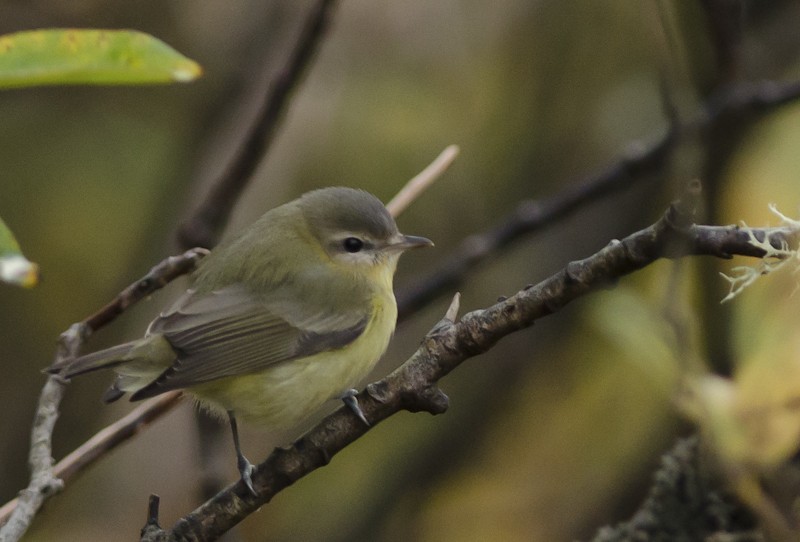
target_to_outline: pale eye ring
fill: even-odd
[[[352,253],[356,253],[361,251],[364,246],[364,242],[360,239],[356,237],[348,237],[343,240],[342,245],[346,252]]]

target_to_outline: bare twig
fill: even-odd
[[[8,521],[0,529],[0,542],[10,542],[18,540],[26,531],[44,501],[61,489],[63,483],[55,477],[52,468],[52,431],[58,416],[57,407],[64,395],[64,387],[57,377],[49,377],[42,390],[31,436],[31,450],[29,456],[29,464],[31,468],[31,478],[28,487],[20,492],[17,505],[13,509]]]
[[[415,312],[443,293],[459,288],[468,271],[491,255],[495,254],[523,236],[535,232],[568,216],[587,204],[628,187],[644,175],[657,171],[670,156],[675,140],[671,132],[656,144],[644,149],[637,146],[632,146],[629,155],[607,169],[594,174],[579,182],[569,184],[553,196],[537,200],[526,200],[519,203],[514,210],[493,227],[483,232],[467,237],[439,268],[415,282],[413,286],[399,291],[397,295],[398,313],[402,317]]]
[[[152,422],[171,409],[181,396],[181,392],[171,392],[144,402],[125,416],[103,429],[56,464],[52,471],[53,476],[65,484],[72,478],[103,455],[124,441],[134,436]],[[19,499],[13,499],[0,508],[0,525],[6,521],[17,505]]]
[[[175,279],[192,271],[203,257],[208,254],[208,250],[201,248],[193,248],[180,255],[168,257],[150,270],[148,274],[126,288],[112,301],[83,322],[88,331],[93,332],[108,324],[124,311],[131,305],[137,302],[163,287]]]
[[[61,355],[51,367],[50,371],[61,368],[69,363],[77,353],[81,342],[92,333],[111,322],[131,305],[160,289],[173,280],[192,271],[196,266],[198,261],[208,254],[208,250],[201,248],[193,248],[180,255],[167,258],[155,266],[143,277],[126,288],[105,306],[79,324],[76,324],[78,331],[62,335],[61,339],[62,347],[68,341],[69,355]]]
[[[700,4],[706,13],[706,24],[709,30],[710,41],[715,51],[717,68],[717,82],[715,86],[730,84],[739,77],[741,69],[741,47],[743,32],[743,12],[744,8],[742,0],[702,0]]]
[[[658,222],[619,241],[615,240],[595,254],[583,260],[572,262],[551,277],[485,309],[473,311],[454,322],[458,301],[456,297],[442,320],[428,333],[419,349],[400,367],[384,379],[368,386],[358,397],[360,407],[370,423],[369,427],[360,422],[350,410],[343,408],[327,417],[292,446],[275,450],[254,472],[253,480],[258,496],[253,496],[241,481],[228,487],[177,523],[168,531],[150,530],[142,540],[212,540],[267,502],[280,491],[314,470],[327,464],[331,457],[385,419],[402,410],[440,414],[447,409],[448,399],[437,387],[438,381],[467,359],[491,349],[501,338],[533,324],[535,320],[556,312],[572,301],[611,284],[619,278],[649,265],[660,258],[675,258],[691,255],[709,255],[726,258],[734,254],[761,256],[764,251],[751,245],[747,234],[735,226],[693,226],[689,218],[694,210],[680,204],[673,204]],[[798,231],[785,228],[760,229],[756,235],[778,244],[783,242],[798,243]]]
[[[457,145],[450,145],[442,151],[438,157],[427,167],[412,179],[386,204],[386,208],[393,217],[397,217],[423,192],[446,171],[461,151]]]
[[[58,415],[58,408],[63,397],[65,385],[57,374],[49,377],[41,393],[32,429],[29,461],[32,473],[29,486],[21,492],[16,505],[7,504],[2,508],[4,516],[0,518],[0,524],[5,518],[5,513],[9,513],[7,520],[0,530],[0,542],[16,541],[24,534],[43,502],[63,486],[63,481],[58,478],[53,466],[52,451],[52,434]],[[172,280],[194,269],[197,262],[208,252],[204,249],[193,249],[180,256],[168,258],[150,270],[148,274],[122,291],[112,302],[81,322],[73,325],[62,335],[53,366],[64,367],[76,356],[84,340],[93,332],[111,322],[129,306],[162,287]],[[70,468],[73,472],[77,467],[74,463]]]
[[[327,28],[332,11],[336,4],[336,0],[318,0],[306,18],[302,31],[285,67],[280,71],[271,85],[260,110],[243,143],[227,168],[213,186],[203,202],[190,219],[181,226],[178,232],[180,247],[211,247],[216,243],[219,234],[226,223],[235,204],[270,146],[294,90],[307,69]]]
[[[199,246],[210,248],[216,244],[220,233],[226,224],[236,203],[269,149],[290,102],[294,92],[308,68],[328,28],[336,0],[317,0],[306,16],[301,32],[284,65],[269,85],[253,121],[226,167],[214,183],[197,209],[181,225],[176,233],[179,246],[185,248]],[[207,444],[200,447],[199,461],[206,466],[200,488],[203,498],[216,492],[222,483],[210,459],[215,449],[214,444]],[[195,419],[202,439],[208,442],[219,441],[221,430],[215,420],[209,419],[207,413],[198,410]]]
[[[678,142],[690,136],[710,129],[719,123],[726,122],[733,115],[765,114],[800,99],[800,81],[784,83],[766,81],[757,83],[740,83],[711,99],[705,108],[684,124],[672,118],[673,124],[667,133],[650,146],[634,145],[627,155],[606,169],[590,175],[547,198],[523,201],[494,227],[466,238],[438,269],[419,279],[412,287],[398,292],[398,312],[402,316],[412,313],[440,295],[459,289],[467,273],[484,260],[525,235],[538,231],[573,213],[586,205],[630,187],[639,179],[654,174],[670,160]]]

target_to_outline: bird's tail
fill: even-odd
[[[133,341],[91,353],[72,359],[64,360],[49,367],[46,371],[52,374],[60,374],[61,377],[68,379],[88,372],[117,366],[129,360],[128,354],[129,354],[138,341]]]

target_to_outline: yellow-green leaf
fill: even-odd
[[[4,222],[0,218],[0,280],[12,284],[29,288],[34,286],[38,283],[39,277],[39,268],[37,264],[31,262],[24,257],[14,236]]]
[[[72,84],[147,84],[191,81],[202,74],[201,67],[158,39],[138,31],[121,30],[69,29],[47,29],[43,30],[26,31],[0,36],[0,88],[9,88],[29,86]]]

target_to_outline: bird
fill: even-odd
[[[200,261],[190,277],[190,288],[171,306],[152,321],[142,338],[54,364],[47,370],[65,379],[111,367],[118,375],[102,399],[110,403],[129,393],[131,402],[152,397],[171,390],[186,390],[201,407],[230,423],[241,480],[254,496],[253,466],[243,454],[238,435],[237,419],[274,430],[298,425],[329,399],[341,399],[366,423],[352,388],[367,375],[387,349],[396,325],[397,311],[392,282],[400,255],[409,249],[434,245],[428,238],[401,234],[393,218],[379,199],[364,190],[342,187],[317,189],[270,210],[232,239],[222,242]]]

